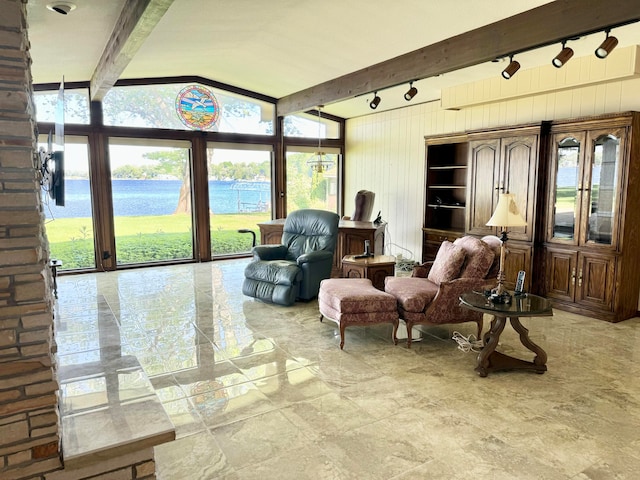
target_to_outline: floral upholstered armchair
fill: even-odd
[[[459,296],[465,292],[482,290],[488,285],[493,285],[499,262],[500,241],[498,237],[490,236],[480,239],[470,236],[465,236],[452,242],[446,241],[442,243],[434,261],[415,267],[411,277],[386,277],[384,290],[397,298],[399,317],[405,321],[407,329],[407,346],[411,347],[413,326],[417,324],[433,325],[474,322],[478,325],[477,338],[481,338],[483,323],[483,314],[460,306]]]

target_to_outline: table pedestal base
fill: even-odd
[[[477,359],[477,365],[475,370],[481,377],[485,377],[491,372],[506,370],[530,370],[540,374],[544,373],[547,369],[546,365],[547,357],[546,352],[540,347],[531,341],[528,335],[528,330],[520,322],[518,317],[503,317],[494,316],[490,329],[483,337],[484,346]],[[519,359],[494,351],[498,344],[500,336],[506,325],[508,319],[515,331],[519,333],[521,343],[536,355],[532,362]]]

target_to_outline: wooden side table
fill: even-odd
[[[395,256],[375,255],[371,257],[363,258],[355,258],[355,255],[348,255],[343,257],[342,262],[342,278],[368,278],[376,288],[380,290],[384,290],[384,281],[386,277],[395,275]]]
[[[528,330],[521,323],[518,317],[528,317],[549,316],[553,315],[552,305],[550,301],[542,297],[530,294],[525,294],[519,297],[514,297],[509,304],[491,303],[482,293],[470,292],[460,296],[460,305],[493,316],[490,330],[483,335],[483,348],[478,356],[475,370],[481,377],[485,377],[491,372],[503,370],[511,370],[520,369],[529,370],[541,374],[546,371],[547,354],[542,348],[529,339]],[[518,334],[522,345],[535,354],[533,361],[526,361],[495,351],[501,334],[507,323],[507,319]]]

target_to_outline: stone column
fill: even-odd
[[[0,368],[0,478],[10,480],[45,478],[44,474],[62,468],[59,449],[58,389],[52,355],[53,306],[48,265],[48,250],[41,207],[40,189],[36,148],[35,121],[26,19],[26,0],[0,0]]]

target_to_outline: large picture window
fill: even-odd
[[[54,189],[53,194],[43,189],[43,207],[52,258],[63,261],[62,270],[112,270],[142,266],[149,263],[178,263],[248,255],[254,242],[260,243],[259,223],[286,216],[289,212],[303,208],[317,208],[341,213],[342,153],[344,149],[344,120],[312,111],[285,116],[281,125],[276,123],[276,100],[267,96],[193,76],[193,82],[188,83],[176,78],[166,80],[180,83],[161,83],[157,78],[147,84],[135,79],[127,80],[109,90],[102,100],[90,100],[89,82],[72,82],[64,91],[64,110],[60,101],[60,89],[51,85],[33,86],[41,146],[46,149],[48,130],[65,133],[64,175],[65,207],[58,199],[59,190]]]
[[[211,240],[211,249],[214,256],[249,252],[252,245],[252,237],[237,230],[252,230],[259,239],[257,224],[271,219],[272,213],[271,175],[272,165],[272,150],[270,146],[231,144],[210,144],[207,149],[209,180],[209,197]]]
[[[64,148],[65,176],[64,181],[64,206],[57,206],[46,186],[42,190],[42,200],[46,231],[48,238],[51,258],[62,261],[62,270],[86,269],[95,268],[93,213],[91,197],[89,166],[89,156],[87,138],[66,136]],[[48,146],[46,136],[40,136],[39,148],[47,150]]]
[[[314,170],[312,166],[317,148],[305,147],[288,147],[286,154],[286,181],[287,197],[286,207],[288,212],[304,208],[312,208],[332,211],[338,213],[338,179],[339,149],[322,147],[323,151],[331,162],[332,166],[321,171]]]

